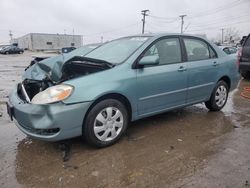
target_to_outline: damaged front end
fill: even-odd
[[[19,129],[29,136],[48,141],[54,141],[80,136],[82,131],[82,123],[84,115],[87,111],[92,102],[88,101],[79,101],[79,103],[64,103],[64,101],[72,95],[77,86],[68,84],[67,80],[74,79],[92,74],[112,68],[113,65],[104,61],[77,56],[72,58],[65,62],[61,68],[56,70],[62,75],[58,79],[54,79],[53,74],[50,74],[44,71],[31,78],[24,75],[23,81],[17,85],[17,88],[10,94],[8,103],[7,104],[7,108],[11,119],[15,122]],[[26,70],[30,73],[31,70]]]
[[[69,91],[72,92],[74,88],[69,88],[69,86],[62,83],[65,81],[79,77],[85,76],[102,71],[112,68],[114,65],[108,62],[101,60],[89,58],[78,56],[76,56],[63,63],[63,65],[56,70],[57,73],[55,77],[52,71],[46,71],[43,68],[42,74],[39,74],[38,69],[32,69],[35,73],[30,72],[29,68],[24,76],[23,82],[18,84],[17,92],[19,97],[24,101],[30,103],[40,104],[47,103],[52,103],[64,99],[70,95],[70,93],[65,93]],[[44,98],[55,97],[57,94],[64,95],[64,98],[60,98],[48,100]],[[32,79],[28,76],[32,74],[33,75]],[[59,93],[62,89],[64,93]],[[34,77],[36,73],[38,77]],[[60,70],[60,74],[58,73]],[[27,77],[25,76],[27,73]]]
[[[48,81],[42,80],[43,81],[35,80],[31,80],[27,79],[17,85],[17,93],[19,97],[22,101],[30,103],[33,97],[38,93],[45,90],[46,89],[51,86],[52,86],[52,83]]]

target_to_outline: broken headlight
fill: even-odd
[[[31,102],[34,104],[45,104],[52,103],[56,102],[61,101],[69,97],[71,94],[73,90],[73,86],[62,84],[60,85],[58,85],[50,87],[43,91],[39,93],[34,96]]]

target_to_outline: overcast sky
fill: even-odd
[[[250,33],[250,0],[170,0],[0,0],[0,43],[6,43],[10,40],[9,33],[11,29],[14,38],[33,32],[45,33],[74,34],[78,34],[83,35],[83,43],[100,42],[102,36],[104,41],[113,39],[117,37],[141,33],[142,24],[141,19],[142,19],[141,10],[146,9],[150,10],[149,16],[146,19],[146,32],[180,32],[180,19],[177,17],[182,14],[186,14],[184,28],[186,33],[205,34],[210,38],[220,37],[221,32],[220,28],[235,28],[239,30],[241,35],[245,35]]]

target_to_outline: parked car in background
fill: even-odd
[[[242,47],[239,53],[239,69],[241,74],[243,78],[250,78],[250,33],[244,40]]]
[[[3,45],[1,46],[0,47],[0,52],[1,54],[1,50],[10,45]]]
[[[237,56],[237,51],[238,51],[236,47],[226,46],[218,46],[219,48],[223,50],[226,54],[231,55]]]
[[[3,47],[5,48],[1,49],[0,53],[3,54],[19,54],[24,53],[24,50],[18,47],[14,46],[6,46],[8,47]]]
[[[68,53],[76,49],[75,47],[66,47],[62,48],[62,53]]]
[[[21,81],[10,95],[7,107],[10,118],[14,119],[20,130],[31,137],[48,141],[56,141],[79,136],[83,136],[87,142],[97,147],[104,147],[116,143],[125,132],[129,122],[178,108],[204,102],[207,108],[212,111],[219,111],[224,107],[227,101],[229,91],[235,89],[239,80],[238,68],[234,58],[227,55],[207,40],[196,36],[175,34],[148,34],[121,38],[104,44],[82,56],[77,53],[71,54],[62,61],[56,57],[44,60],[32,66],[24,72],[22,83]]]

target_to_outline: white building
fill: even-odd
[[[14,39],[20,48],[26,49],[34,51],[47,51],[45,50],[59,51],[64,47],[74,47],[78,48],[78,47],[82,46],[82,36],[80,35],[76,35],[58,34],[54,34],[36,33],[30,33],[28,34],[16,39]]]

